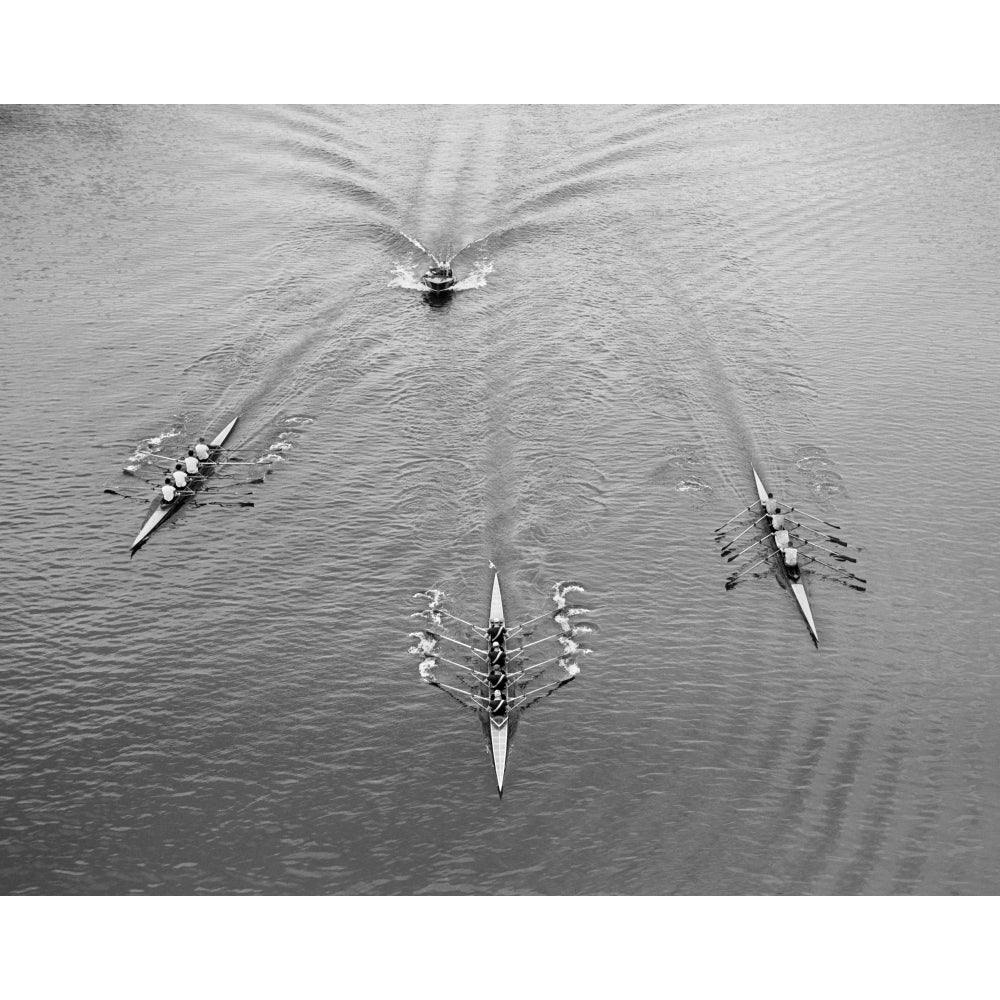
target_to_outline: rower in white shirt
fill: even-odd
[[[799,580],[800,572],[798,565],[798,550],[793,546],[790,545],[782,550],[784,562],[785,570],[790,580],[795,581]]]
[[[180,463],[177,463],[172,474],[175,486],[179,489],[186,489],[188,485],[188,476],[183,467]]]
[[[199,461],[207,461],[210,456],[210,451],[205,441],[204,437],[200,437],[198,442],[194,447],[194,452]]]
[[[172,502],[176,498],[177,490],[171,477],[166,476],[164,482],[160,489],[162,496],[162,502],[168,504]]]
[[[189,476],[197,474],[199,470],[199,462],[195,454],[194,449],[189,449],[188,454],[184,459],[185,470]]]

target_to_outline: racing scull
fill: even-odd
[[[209,458],[203,465],[204,472],[199,471],[198,475],[191,478],[188,489],[178,492],[173,501],[154,500],[149,509],[145,520],[130,548],[130,559],[148,539],[153,532],[179,510],[199,491],[205,486],[206,481],[216,471],[223,444],[233,430],[239,418],[235,417],[209,444]]]
[[[793,580],[789,575],[785,567],[781,553],[774,541],[773,528],[769,540],[770,547],[778,557],[776,561],[783,578],[788,584],[798,605],[800,611],[806,623],[814,643],[818,647],[818,635],[812,614],[807,594],[800,575],[799,579]],[[760,502],[762,513],[766,513],[766,503],[768,499],[768,494],[756,469],[752,465],[752,470]],[[771,519],[767,516],[767,527],[771,530]]]
[[[507,702],[507,691],[508,683],[505,679],[499,687],[492,686],[487,678],[486,686],[492,753],[499,794],[502,796],[504,776],[507,756],[509,713]],[[493,641],[498,643],[505,659],[506,657],[506,628],[498,573],[495,573],[492,591],[489,616],[489,628],[487,632],[487,655],[490,659]],[[503,701],[502,711],[494,711],[494,699],[498,689]]]

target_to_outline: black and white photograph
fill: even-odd
[[[411,52],[414,86],[281,85],[271,76],[213,84],[11,86],[0,110],[0,416],[5,444],[0,702],[0,893],[9,922],[44,900],[86,922],[81,904],[141,897],[184,919],[176,899],[279,897],[295,921],[318,899],[340,899],[338,921],[379,919],[375,899],[422,899],[422,934],[489,930],[486,908],[451,908],[441,896],[493,902],[503,921],[535,922],[534,947],[555,948],[573,925],[677,901],[671,920],[724,921],[749,900],[824,900],[846,922],[845,901],[995,897],[1000,890],[1000,580],[996,539],[1000,465],[1000,107],[978,91],[900,97],[876,85],[848,100],[823,90],[606,85],[466,88],[440,45]],[[515,896],[564,902],[550,919]],[[636,910],[601,909],[593,897],[634,899]],[[544,46],[541,36],[524,41],[524,63]]]

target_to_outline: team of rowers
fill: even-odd
[[[486,634],[488,650],[488,666],[487,683],[489,690],[489,710],[492,717],[501,718],[506,716],[509,708],[507,688],[509,677],[506,667],[507,657],[505,647],[506,629],[502,622],[491,620]]]
[[[173,471],[167,474],[162,485],[159,489],[164,504],[172,503],[180,494],[193,492],[189,486],[189,480],[200,475],[200,468],[203,463],[208,463],[210,458],[210,451],[203,436],[194,447],[188,450],[187,456],[181,461],[177,462]]]
[[[790,580],[795,581],[800,578],[800,570],[798,564],[798,549],[791,543],[791,539],[785,524],[785,517],[779,504],[774,498],[772,493],[768,493],[768,498],[765,504],[765,514],[769,516],[775,545],[783,558],[785,570]]]

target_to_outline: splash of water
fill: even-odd
[[[410,617],[421,618],[432,623],[437,627],[441,627],[443,623],[442,617],[440,613],[429,609],[422,611],[413,613]]]
[[[418,291],[426,291],[426,286],[421,282],[412,265],[397,263],[394,267],[394,273],[396,277],[390,281],[387,287],[395,287]]]
[[[427,292],[427,287],[422,280],[422,272],[418,274],[416,266],[412,263],[397,262],[393,268],[394,277],[388,283],[387,287],[398,288],[423,292]],[[487,286],[487,275],[493,272],[493,262],[482,261],[476,263],[468,274],[457,281],[450,291],[454,292],[471,290]],[[447,262],[440,266],[447,266]]]
[[[580,606],[563,606],[555,611],[552,616],[553,620],[558,624],[562,626],[572,618],[580,615],[593,613],[590,609]],[[571,627],[567,623],[565,629]]]
[[[168,438],[180,436],[181,432],[180,428],[175,428],[164,432],[161,436],[145,439],[144,443],[153,448],[160,446]]]
[[[560,609],[566,607],[566,595],[574,592],[585,593],[585,589],[581,584],[570,581],[562,581],[555,584],[553,590],[553,600]]]
[[[437,655],[438,639],[432,633],[424,631],[410,633],[409,638],[413,638],[417,640],[415,645],[409,648],[409,653],[413,655],[418,655],[425,658]]]
[[[443,626],[441,611],[446,596],[444,591],[434,588],[429,588],[428,590],[414,594],[414,599],[426,599],[429,603],[427,609],[414,613],[409,617],[422,618],[438,627]]]
[[[490,261],[480,261],[475,264],[472,269],[466,277],[458,281],[453,288],[454,291],[464,291],[484,287],[488,284],[487,276],[493,272],[493,263]]]
[[[445,591],[435,588],[430,588],[423,592],[419,592],[413,595],[414,599],[418,599],[423,598],[429,601],[428,610],[436,611],[442,607],[446,596]]]
[[[122,471],[129,473],[135,473],[146,463],[157,461],[169,457],[162,454],[159,449],[167,439],[181,436],[181,428],[172,428],[156,436],[152,436],[143,440],[133,453],[127,459]]]
[[[401,230],[400,233],[404,237],[414,246],[423,253],[430,257],[434,260],[436,264],[441,265],[442,261],[439,260],[436,255],[427,249],[415,238]]]
[[[555,637],[563,649],[563,657],[572,657],[580,650],[581,646],[572,637],[562,634]]]
[[[675,488],[677,492],[681,492],[694,491],[711,490],[711,487],[696,480],[681,480]]]

